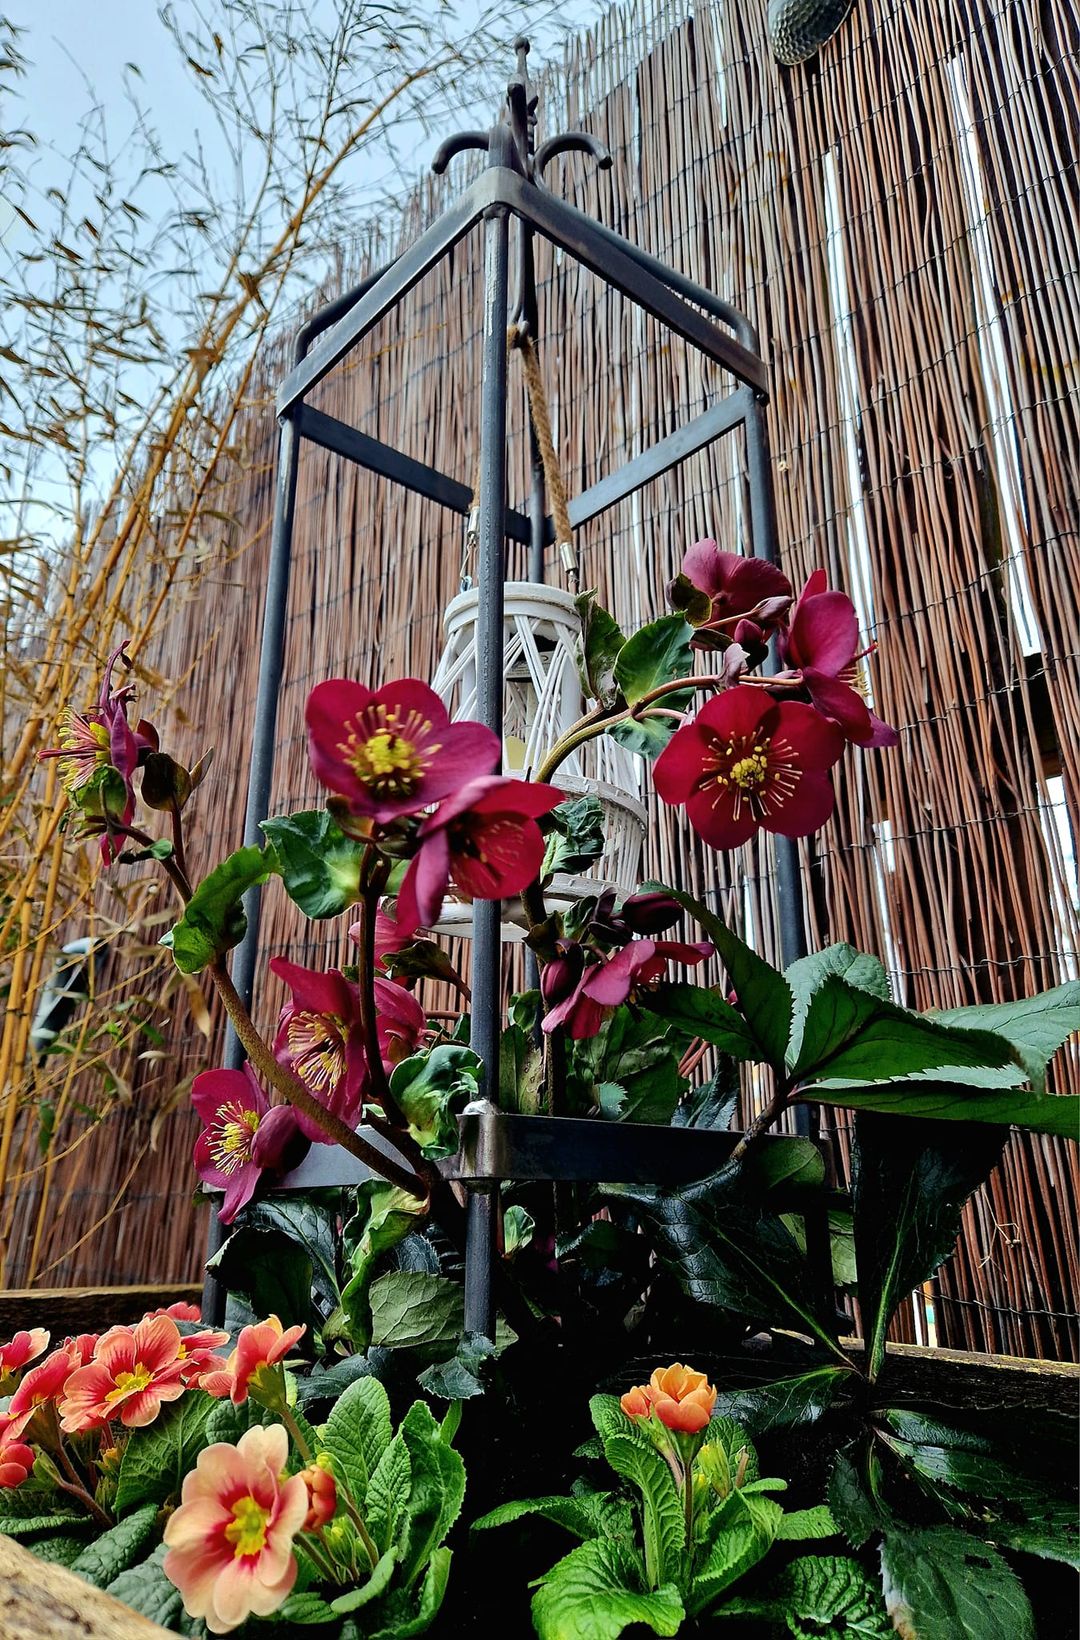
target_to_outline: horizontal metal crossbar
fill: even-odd
[[[306,404],[301,404],[294,413],[297,426],[303,437],[425,497],[460,515],[467,515],[472,505],[472,492],[469,486]],[[522,512],[507,510],[505,517],[505,534],[510,539],[527,544],[531,540],[529,519]]]

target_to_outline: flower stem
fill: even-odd
[[[309,1445],[283,1395],[274,1410],[278,1411],[305,1464],[310,1464],[313,1460],[313,1454]]]
[[[69,1478],[65,1480],[57,1474],[54,1482],[82,1503],[97,1523],[107,1529],[112,1528],[113,1520],[83,1485],[60,1436],[54,1450],[59,1461]]]
[[[767,1106],[754,1118],[734,1148],[729,1159],[729,1165],[740,1162],[750,1150],[758,1144],[768,1129],[783,1113],[790,1101],[792,1089],[790,1083],[782,1082]]]
[[[359,995],[362,1026],[374,1098],[394,1126],[404,1129],[407,1125],[403,1114],[392,1094],[382,1058],[378,1036],[378,1016],[374,989],[375,971],[375,925],[379,895],[385,883],[385,871],[380,883],[377,879],[364,888],[358,905],[360,929]]]
[[[420,1200],[427,1199],[429,1192],[426,1184],[364,1140],[335,1115],[317,1101],[299,1079],[277,1061],[268,1045],[259,1034],[229,975],[223,957],[218,957],[209,967],[208,971],[238,1038],[254,1068],[297,1109],[323,1131],[331,1141],[341,1146],[376,1173]]]

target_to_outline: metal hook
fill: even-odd
[[[599,169],[606,170],[612,168],[613,160],[610,151],[602,141],[586,132],[570,132],[551,137],[541,144],[535,155],[534,166],[537,181],[541,178],[543,172],[550,160],[562,153],[573,152],[584,152],[595,160]]]
[[[490,133],[474,131],[466,131],[446,139],[439,147],[432,161],[431,168],[434,174],[439,175],[445,171],[451,159],[461,152],[472,149],[488,151],[490,143]]]

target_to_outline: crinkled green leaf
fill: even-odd
[[[708,1554],[694,1576],[687,1604],[689,1614],[696,1615],[705,1612],[740,1578],[760,1561],[768,1552],[776,1538],[783,1513],[779,1505],[766,1497],[749,1496],[738,1490],[732,1492],[713,1520]]]
[[[324,1598],[313,1590],[291,1593],[274,1614],[275,1622],[302,1627],[329,1623],[334,1621],[337,1614]]]
[[[364,846],[346,835],[326,808],[270,818],[260,823],[260,828],[270,841],[286,891],[308,918],[322,919],[338,915],[356,903],[360,895],[360,870],[365,851]]]
[[[625,636],[609,612],[597,603],[595,588],[575,597],[575,604],[581,623],[580,645],[578,659],[579,671],[586,696],[605,706],[610,706],[617,698],[618,691],[615,681],[615,663],[626,642]]]
[[[553,1496],[509,1502],[494,1509],[472,1524],[473,1531],[509,1524],[527,1516],[537,1515],[566,1529],[581,1540],[602,1539],[632,1535],[632,1521],[626,1504],[607,1493],[596,1492],[572,1496]]]
[[[412,1481],[407,1503],[401,1558],[402,1575],[407,1584],[418,1577],[457,1519],[463,1502],[465,1487],[465,1471],[461,1456],[443,1437],[440,1427],[425,1403],[417,1401],[410,1408],[401,1425],[401,1434],[407,1446],[411,1465]]]
[[[448,1356],[463,1332],[463,1291],[459,1284],[448,1278],[417,1271],[392,1271],[374,1282],[370,1290],[373,1343],[390,1349],[440,1346]]]
[[[602,1437],[606,1461],[615,1472],[635,1485],[641,1493],[646,1576],[649,1587],[654,1588],[676,1580],[680,1573],[686,1539],[682,1505],[668,1464],[651,1445],[629,1435],[629,1421],[626,1432],[613,1433]]]
[[[85,1538],[62,1533],[30,1539],[23,1546],[39,1558],[51,1563],[69,1567],[78,1557],[86,1546]]]
[[[382,1554],[365,1583],[332,1600],[330,1609],[333,1615],[344,1615],[364,1607],[384,1594],[390,1585],[397,1560],[397,1550],[391,1547]]]
[[[123,1570],[108,1584],[106,1593],[159,1626],[185,1634],[197,1632],[194,1621],[186,1617],[180,1592],[164,1573],[162,1566],[167,1550],[164,1544],[160,1544],[150,1557]]]
[[[58,1511],[20,1517],[6,1514],[0,1515],[0,1534],[18,1539],[60,1527],[71,1528],[76,1525],[91,1525],[89,1517],[73,1512]],[[5,1495],[0,1500],[0,1508],[6,1509],[10,1507],[10,1498]]]
[[[321,1446],[331,1457],[336,1475],[345,1486],[358,1507],[363,1507],[370,1478],[393,1436],[388,1396],[382,1384],[375,1377],[362,1377],[349,1386],[335,1404],[322,1431]]]
[[[882,1580],[887,1610],[897,1632],[907,1640],[1036,1640],[1031,1605],[1016,1574],[993,1548],[952,1527],[937,1527],[926,1530],[887,1530],[881,1549]]]
[[[436,1159],[453,1154],[458,1144],[455,1114],[466,1103],[477,1096],[482,1072],[481,1062],[475,1053],[465,1045],[443,1043],[428,1052],[411,1056],[396,1066],[391,1077],[391,1091],[406,1118],[410,1134],[429,1158]]]
[[[442,1605],[448,1583],[452,1556],[449,1549],[440,1546],[432,1555],[428,1564],[417,1602],[412,1591],[392,1590],[379,1614],[390,1619],[384,1625],[370,1631],[370,1640],[412,1640],[430,1629]]]
[[[782,1570],[759,1596],[736,1597],[725,1604],[718,1616],[752,1616],[782,1623],[797,1640],[885,1640],[894,1633],[884,1608],[880,1591],[859,1563],[847,1557],[817,1556],[800,1558]]]
[[[420,1205],[413,1195],[385,1181],[371,1178],[356,1188],[356,1212],[343,1229],[343,1242],[348,1274],[341,1292],[341,1303],[349,1324],[349,1337],[355,1348],[363,1351],[370,1344],[372,1324],[369,1291],[377,1260],[417,1228],[420,1218]]]
[[[242,903],[243,896],[250,889],[265,882],[278,868],[274,849],[249,846],[236,851],[211,872],[197,887],[181,918],[160,943],[171,948],[175,963],[183,974],[197,973],[242,940],[248,926]]]
[[[799,1541],[823,1539],[839,1535],[841,1529],[827,1506],[823,1504],[800,1510],[785,1512],[777,1532],[778,1540]]]
[[[544,880],[556,873],[572,874],[587,871],[603,852],[606,845],[604,808],[599,799],[591,794],[563,801],[547,818],[546,846],[540,874]]]
[[[403,1435],[400,1431],[392,1439],[381,1455],[369,1480],[363,1505],[363,1513],[367,1527],[382,1555],[397,1544],[400,1530],[406,1514],[412,1480],[411,1458]]]
[[[585,1542],[557,1563],[540,1581],[532,1603],[533,1622],[539,1640],[615,1640],[631,1625],[644,1624],[659,1636],[676,1636],[684,1618],[684,1608],[676,1587],[670,1583],[650,1592],[642,1584],[640,1564],[630,1550],[617,1540]]]
[[[137,1560],[155,1533],[158,1510],[156,1504],[148,1504],[125,1518],[93,1540],[71,1564],[71,1570],[100,1588],[105,1588]]]
[[[115,1502],[115,1513],[124,1515],[133,1507],[150,1501],[161,1503],[171,1496],[178,1498],[184,1478],[207,1443],[206,1426],[216,1401],[203,1391],[192,1389],[171,1406],[164,1407],[158,1418],[148,1428],[132,1430],[123,1452]]]

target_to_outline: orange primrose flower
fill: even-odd
[[[161,1315],[129,1326],[114,1326],[99,1339],[92,1362],[74,1371],[66,1382],[60,1408],[62,1430],[71,1433],[109,1422],[118,1415],[126,1427],[141,1427],[155,1421],[162,1404],[178,1399],[184,1390],[182,1375],[185,1363],[181,1350],[182,1339],[174,1320]]]
[[[704,1429],[708,1423],[717,1398],[717,1390],[708,1383],[706,1375],[677,1362],[666,1368],[657,1368],[652,1374],[649,1385],[635,1387],[621,1398],[622,1410],[633,1420],[649,1418],[653,1412],[665,1427],[678,1433],[695,1434]]]
[[[35,1328],[28,1331],[18,1331],[8,1343],[0,1345],[0,1378],[17,1371],[46,1351],[50,1340],[49,1332],[40,1328]]]
[[[34,1454],[31,1448],[20,1439],[24,1428],[31,1415],[28,1411],[17,1418],[0,1414],[0,1489],[14,1488],[22,1484],[31,1470],[34,1462]]]

